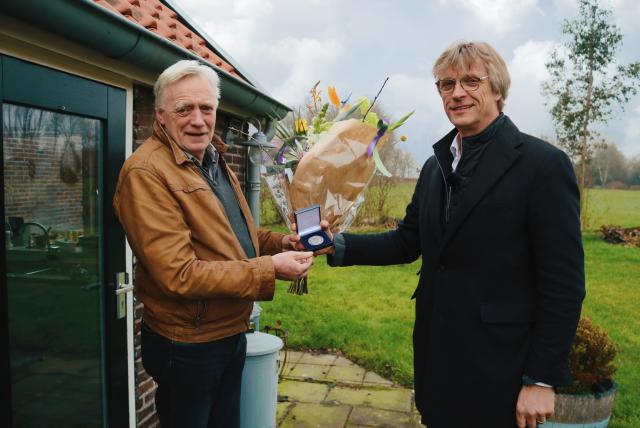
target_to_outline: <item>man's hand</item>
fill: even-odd
[[[296,223],[292,223],[291,228],[292,232],[290,235],[286,235],[283,239],[283,247],[286,248],[289,246],[297,251],[304,251],[306,250],[304,246],[300,241],[300,237],[297,233],[297,227]],[[333,241],[333,236],[329,228],[329,224],[326,220],[322,220],[320,223],[321,228],[327,235]],[[316,256],[324,254],[333,254],[334,250],[334,246],[330,246],[317,251],[312,254]]]
[[[282,241],[283,251],[291,250],[300,251],[306,251],[303,244],[300,241],[300,236],[296,233],[295,222],[292,226],[292,233],[284,236]]]
[[[519,394],[516,407],[516,420],[518,428],[534,428],[539,424],[543,424],[547,418],[552,416],[554,412],[555,393],[553,388],[536,385],[523,385]]]
[[[272,256],[276,278],[283,280],[296,280],[307,276],[313,262],[313,252],[286,251]]]

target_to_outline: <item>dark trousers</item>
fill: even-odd
[[[141,337],[142,363],[147,373],[153,377],[157,384],[155,403],[162,428],[240,428],[240,401],[241,381],[246,353],[246,339],[244,333],[211,342],[194,344],[172,341],[154,332],[143,321]]]

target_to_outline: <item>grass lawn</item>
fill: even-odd
[[[607,331],[618,346],[619,350],[617,361],[619,369],[614,379],[620,384],[615,403],[614,416],[610,425],[611,428],[640,428],[640,320],[638,306],[640,299],[640,248],[629,248],[608,244],[601,240],[598,233],[591,232],[584,235],[586,262],[587,293],[582,312]],[[640,211],[636,211],[636,216],[640,216]]]
[[[587,209],[589,213],[588,222],[590,226],[589,229],[599,229],[601,225],[613,224],[624,227],[633,227],[640,226],[640,191],[600,189],[588,189]]]
[[[416,272],[419,268],[419,261],[409,265],[382,267],[359,266],[344,268],[328,268],[324,257],[318,257],[310,277],[310,293],[302,297],[286,293],[288,283],[279,283],[275,301],[263,303],[261,325],[272,325],[280,319],[290,335],[290,346],[294,348],[331,350],[341,352],[362,365],[407,386],[411,386],[413,373],[411,336],[414,317],[414,303],[410,297],[417,283]],[[602,224],[615,224],[626,227],[640,226],[640,191],[611,190],[589,189],[590,229],[595,230],[584,234],[586,262],[587,295],[582,312],[607,330],[620,349],[617,359],[619,368],[614,380],[620,385],[610,428],[640,428],[640,319],[637,308],[640,301],[640,249],[611,245],[602,241],[597,230]],[[390,196],[392,217],[401,218],[414,189],[413,183],[401,183]]]
[[[411,336],[414,316],[414,301],[410,299],[416,284],[416,272],[419,268],[419,262],[409,265],[385,267],[361,267],[331,268],[326,265],[325,256],[317,257],[309,281],[310,294],[302,296],[287,294],[288,283],[279,282],[275,301],[261,303],[262,309],[261,325],[272,325],[278,319],[283,322],[283,327],[289,331],[290,346],[296,348],[338,350],[364,366],[386,376],[391,377],[407,386],[411,385],[413,373]]]
[[[391,217],[400,219],[404,217],[407,204],[409,203],[413,194],[415,187],[415,183],[408,182],[404,182],[398,184],[389,195],[389,200],[388,204],[389,208],[389,216]]]

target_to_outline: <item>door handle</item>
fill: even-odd
[[[116,298],[116,315],[117,319],[121,319],[126,317],[126,294],[133,290],[133,285],[129,285],[129,274],[126,272],[117,272],[116,275],[116,281],[115,279],[116,286],[115,290]]]
[[[116,289],[115,292],[116,295],[120,295],[125,294],[134,290],[132,285],[126,285],[128,286],[121,287]]]

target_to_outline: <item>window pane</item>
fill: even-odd
[[[102,416],[101,394],[100,254],[98,187],[98,153],[102,139],[102,123],[98,120],[22,106],[3,104],[3,141],[6,255],[13,417],[15,427],[72,426],[101,426]]]

